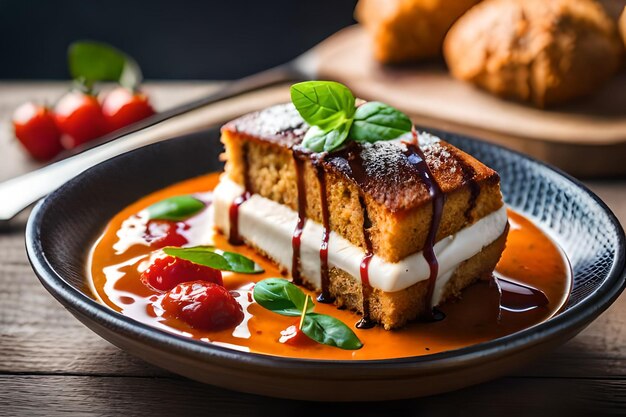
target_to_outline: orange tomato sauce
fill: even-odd
[[[130,205],[113,218],[91,250],[89,268],[89,283],[96,298],[114,310],[138,321],[176,334],[235,349],[271,355],[314,359],[359,360],[397,358],[431,354],[460,348],[495,339],[541,323],[556,314],[566,302],[571,286],[571,274],[568,262],[561,249],[532,222],[509,209],[510,230],[506,248],[496,269],[499,274],[511,280],[531,286],[544,292],[549,301],[549,305],[522,312],[514,312],[500,309],[498,288],[492,282],[482,281],[467,288],[460,299],[444,303],[438,307],[447,315],[444,320],[436,322],[415,322],[397,330],[387,331],[379,327],[363,330],[354,327],[360,316],[352,312],[338,309],[332,304],[315,303],[315,312],[334,316],[352,328],[364,345],[360,350],[346,350],[315,343],[296,346],[279,343],[280,333],[295,322],[295,318],[281,316],[263,308],[252,301],[251,290],[254,283],[269,277],[281,277],[279,269],[270,261],[244,246],[231,246],[225,237],[212,231],[205,211],[187,221],[190,227],[185,232],[191,246],[206,244],[207,235],[219,249],[240,253],[254,260],[265,269],[264,273],[256,275],[223,272],[224,286],[240,294],[237,298],[246,314],[243,322],[234,329],[212,332],[195,329],[178,319],[164,317],[154,305],[164,295],[142,284],[139,271],[147,266],[155,251],[140,237],[145,224],[137,224],[137,213],[156,202],[174,195],[210,192],[218,182],[219,174],[214,173],[179,183],[149,195]]]

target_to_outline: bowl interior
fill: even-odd
[[[107,161],[83,173],[46,198],[38,207],[30,220],[27,235],[29,256],[40,261],[33,262],[38,275],[49,289],[60,282],[91,297],[85,278],[88,251],[110,218],[123,208],[143,196],[178,181],[223,168],[218,156],[222,151],[218,128],[208,130],[148,146]],[[500,172],[502,189],[507,205],[538,222],[562,247],[568,256],[573,270],[573,290],[562,316],[570,311],[570,320],[578,320],[571,310],[593,306],[594,315],[586,318],[592,319],[617,296],[624,286],[624,242],[623,231],[616,219],[603,203],[573,179],[525,156],[488,143],[443,132],[433,132]],[[67,300],[76,296],[57,290],[50,290],[58,298]]]
[[[501,188],[506,204],[538,223],[564,250],[571,264],[573,275],[573,284],[572,291],[565,309],[578,305],[599,289],[604,287],[614,271],[623,270],[624,265],[624,248],[623,231],[617,220],[607,207],[595,196],[566,174],[548,168],[539,162],[526,158],[520,158],[520,154],[483,142],[444,132],[433,132],[445,140],[474,156],[497,171],[501,178]],[[623,282],[623,277],[615,276],[619,279]]]
[[[182,180],[223,169],[223,163],[219,161],[219,155],[223,150],[219,137],[219,129],[215,128],[142,148],[101,164],[80,175],[46,198],[44,212],[40,219],[38,240],[49,264],[67,283],[92,297],[86,282],[86,261],[90,247],[101,233],[108,222],[119,210],[145,195]]]

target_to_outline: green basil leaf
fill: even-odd
[[[358,107],[354,116],[354,120],[350,132],[350,137],[356,141],[365,142],[374,142],[382,140],[389,140],[397,138],[411,131],[412,127],[412,122],[405,114],[390,106],[379,102],[368,102]]]
[[[230,270],[230,263],[222,256],[205,247],[182,248],[174,247],[166,247],[162,249],[165,254],[189,261],[201,265],[220,270]]]
[[[315,152],[322,152],[326,141],[326,137],[328,133],[324,132],[323,130],[316,126],[311,126],[307,131],[304,137],[302,142],[302,146],[306,148]]]
[[[227,260],[230,265],[230,271],[241,273],[249,273],[253,274],[265,272],[262,268],[252,260],[240,254],[232,252],[223,251],[222,256]]]
[[[306,298],[310,298],[307,304],[307,313],[312,311],[315,305],[310,296],[304,294],[302,290],[292,283],[285,279],[277,278],[269,278],[259,282],[254,286],[253,295],[255,301],[263,307],[275,313],[287,316],[301,316],[304,306]]]
[[[180,196],[175,196],[160,201],[150,206],[146,210],[148,211],[150,220],[164,220],[179,221],[187,219],[205,208],[205,204],[201,201],[189,195],[184,195]]]
[[[209,246],[197,246],[188,248],[168,247],[163,248],[164,253],[171,256],[190,261],[197,264],[224,271],[230,271],[240,273],[254,274],[264,272],[264,270],[256,263],[242,255],[236,253],[220,251],[213,247]]]
[[[134,89],[142,82],[142,75],[138,65],[132,58],[115,48],[104,43],[89,41],[76,42],[71,44],[68,50],[68,64],[71,75],[73,79],[81,81],[90,89],[95,82],[104,81],[115,81],[130,89]]]
[[[302,145],[306,148],[316,152],[320,152],[324,151],[329,152],[340,147],[347,140],[352,120],[348,120],[336,128],[326,132],[315,126],[310,127],[303,140]]]
[[[345,324],[341,321],[331,316],[315,313],[311,313],[306,315],[301,329],[307,336],[321,344],[338,347],[342,349],[353,350],[360,349],[363,345],[354,332]]]
[[[337,128],[347,120],[352,118],[356,110],[355,103],[355,99],[350,90],[345,86],[339,83],[328,81],[309,81],[292,85],[290,90],[292,102],[304,120],[311,126],[316,126],[325,131]]]

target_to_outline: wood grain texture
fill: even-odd
[[[374,403],[317,403],[275,399],[237,393],[177,378],[103,377],[36,375],[1,375],[0,390],[14,392],[12,396],[0,396],[0,409],[4,410],[4,416],[39,415],[97,415],[101,416],[140,415],[160,416],[183,415],[226,415],[233,416],[266,415],[287,416],[310,415],[311,410],[319,410],[319,415],[357,416],[420,416],[424,415],[479,416],[543,416],[566,412],[568,416],[586,416],[621,415],[626,403],[626,383],[622,380],[559,379],[541,378],[505,378],[465,390],[419,399]]]
[[[54,300],[39,283],[28,263],[24,249],[24,227],[27,216],[24,212],[6,229],[0,231],[0,415],[128,415],[217,414],[242,415],[275,414],[292,415],[316,407],[309,403],[271,399],[232,392],[186,380],[131,356],[98,337],[77,321]],[[559,412],[571,415],[620,415],[626,410],[626,299],[623,295],[609,310],[578,336],[546,357],[506,378],[456,392],[423,399],[371,404],[332,404],[322,408],[336,414],[358,414],[362,416],[386,414],[409,415],[542,415]],[[588,183],[614,210],[622,223],[626,222],[626,180],[613,180]],[[20,165],[23,158],[21,150],[12,144],[8,130],[0,131],[0,175],[10,176],[30,167]],[[11,88],[11,103],[26,100],[34,90],[43,96],[53,96],[63,89],[60,84],[30,88]],[[189,97],[200,85],[177,86],[176,98]],[[0,116],[5,120],[10,106],[6,104],[7,95],[0,93]],[[154,91],[158,93],[161,87],[153,84]],[[7,85],[0,85],[0,91],[6,91]]]

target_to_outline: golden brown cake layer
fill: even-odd
[[[306,217],[321,224],[320,189],[316,168],[322,169],[326,178],[330,223],[330,228],[352,243],[365,249],[363,230],[364,214],[359,197],[363,200],[372,225],[369,229],[374,253],[389,262],[396,262],[423,249],[432,219],[432,199],[427,186],[414,166],[410,163],[400,147],[390,142],[379,142],[372,144],[353,144],[342,150],[317,158],[298,153],[304,162],[304,182],[306,193]],[[296,171],[292,148],[300,143],[308,127],[302,120],[293,106],[288,104],[276,106],[244,116],[229,123],[222,128],[222,140],[226,149],[226,173],[234,181],[245,186],[252,192],[298,210]],[[446,197],[443,213],[436,241],[453,234],[502,206],[498,174],[472,157],[447,143],[427,136],[420,144],[426,158],[426,162]],[[356,157],[363,159],[364,175],[355,176],[348,160]]]

